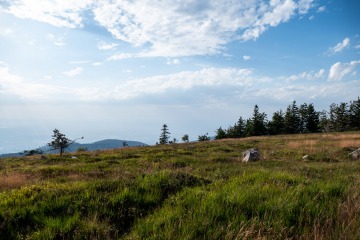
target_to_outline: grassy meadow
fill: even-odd
[[[360,147],[360,132],[272,136],[143,147],[129,147],[104,151],[80,152],[61,157],[53,155],[0,159],[0,239],[360,239],[360,160],[349,159],[349,153]],[[254,147],[259,148],[262,160],[250,163],[241,163],[241,152]],[[301,159],[305,155],[310,155],[306,160]]]

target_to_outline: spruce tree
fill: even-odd
[[[259,112],[259,108],[256,104],[253,112],[253,116],[251,120],[252,122],[251,135],[253,136],[257,136],[264,135],[267,133],[266,122],[266,115],[265,113],[261,113]]]
[[[216,140],[221,139],[223,139],[227,137],[227,135],[225,131],[220,127],[216,130],[216,134],[215,138]]]
[[[360,130],[360,99],[358,96],[358,99],[354,101],[350,102],[350,126],[351,130]]]
[[[241,117],[240,117],[237,123],[234,127],[235,135],[236,138],[240,138],[245,137],[245,129],[246,121]]]
[[[296,101],[293,101],[292,105],[289,105],[287,108],[285,115],[284,121],[285,129],[285,133],[290,134],[292,134],[299,133],[301,128],[300,126],[300,122],[301,123],[299,110],[296,104]]]
[[[269,134],[273,135],[282,134],[284,133],[284,113],[281,111],[283,110],[280,110],[274,113],[273,114],[272,120],[269,122],[268,126]]]
[[[300,105],[299,112],[300,119],[299,126],[299,130],[298,128],[299,133],[303,133],[307,132],[307,127],[306,129],[308,117],[308,106],[305,102],[304,104]]]
[[[159,144],[165,144],[169,143],[170,133],[168,130],[168,126],[165,124],[164,124],[161,130],[161,134],[159,138]]]
[[[313,133],[318,132],[319,130],[320,119],[320,115],[319,113],[315,111],[314,105],[312,103],[308,105],[307,110],[307,114],[306,127],[306,132]]]

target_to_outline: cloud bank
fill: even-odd
[[[259,76],[252,69],[244,68],[218,68],[210,67],[195,71],[181,71],[177,73],[128,80],[122,83],[114,83],[102,86],[70,87],[33,82],[10,72],[9,68],[4,64],[0,65],[0,93],[15,98],[25,99],[30,101],[45,100],[53,101],[70,99],[74,101],[87,102],[120,101],[139,101],[144,104],[151,99],[155,98],[162,99],[161,102],[174,103],[172,99],[174,92],[183,99],[192,98],[194,94],[203,95],[205,100],[209,98],[220,98],[228,97],[233,100],[240,98],[255,98],[259,96],[271,99],[282,99],[309,96],[331,96],[335,92],[352,93],[360,91],[359,81],[354,78],[357,68],[360,64],[360,60],[348,62],[338,62],[332,65],[328,71],[324,69],[286,76],[275,77]],[[68,72],[69,77],[81,72],[81,68],[76,68]]]
[[[21,18],[31,19],[50,24],[57,27],[76,28],[84,28],[86,20],[91,19],[94,23],[106,29],[116,39],[121,40],[141,49],[139,53],[134,55],[116,55],[112,59],[120,59],[128,57],[146,57],[157,56],[170,57],[217,54],[222,51],[225,44],[235,40],[245,41],[255,40],[270,27],[275,27],[296,17],[306,14],[313,5],[313,0],[273,0],[269,1],[261,0],[234,1],[230,0],[215,1],[195,0],[174,1],[170,0],[159,1],[147,0],[83,0],[71,1],[55,0],[51,1],[23,0],[14,1],[6,0],[8,6],[1,10]],[[111,48],[115,45],[99,45],[103,49]]]

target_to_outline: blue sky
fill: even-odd
[[[219,126],[226,127],[235,123],[240,116],[250,118],[255,103],[271,118],[272,112],[286,108],[294,99],[299,103],[313,103],[318,110],[327,110],[330,104],[356,100],[360,93],[360,2],[355,0],[241,0],[237,1],[173,0],[154,1],[148,0],[78,0],[74,1],[52,0],[0,0],[0,153],[25,150],[44,145],[51,140],[52,129],[57,128],[71,138],[84,137],[83,142],[91,142],[107,138],[136,140],[151,144],[158,141],[162,124],[167,123],[172,137],[179,139],[185,134],[189,134],[191,140],[196,140],[198,136],[208,132],[211,136]]]

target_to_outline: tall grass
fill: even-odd
[[[47,155],[44,160],[40,156],[0,159],[0,239],[274,239],[360,239],[360,162],[349,159],[349,153],[359,147],[360,132],[347,133],[292,135],[261,137],[147,147],[76,153],[77,160],[66,154],[61,158],[55,155]],[[246,164],[241,162],[242,151],[255,147],[261,150],[261,161]],[[305,155],[309,155],[306,161],[301,158]]]

